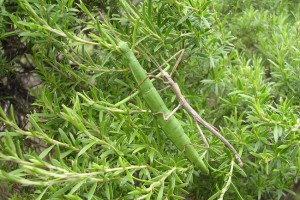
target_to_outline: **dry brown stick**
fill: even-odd
[[[196,122],[202,125],[206,128],[223,142],[233,153],[238,163],[241,168],[243,166],[243,162],[241,160],[239,155],[233,146],[228,142],[226,138],[225,138],[214,128],[207,122],[203,119],[200,116],[189,104],[184,97],[181,92],[179,87],[177,83],[175,83],[169,74],[160,67],[162,66],[158,67],[161,72],[163,77],[165,77],[167,79],[167,83],[171,88],[178,99],[181,107],[183,107]],[[179,107],[174,108],[177,110],[178,108]],[[171,112],[172,115],[175,112]],[[171,115],[167,116],[170,117],[170,116]]]

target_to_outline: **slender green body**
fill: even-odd
[[[131,69],[136,81],[139,86],[140,93],[153,113],[163,113],[166,117],[170,112],[156,89],[148,77],[146,71],[142,67],[136,58],[134,54],[128,46],[126,42],[120,41],[119,46],[121,51],[128,61]],[[208,175],[209,171],[198,153],[193,146],[188,136],[185,134],[183,129],[179,122],[175,116],[173,116],[166,121],[162,114],[157,114],[158,123],[161,127],[167,136],[175,145],[180,151],[184,152],[185,156],[198,168],[204,173]]]

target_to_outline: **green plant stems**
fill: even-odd
[[[153,113],[162,113],[156,115],[159,124],[167,136],[175,145],[179,150],[183,152],[188,159],[198,168],[204,173],[208,175],[209,171],[207,167],[198,153],[191,142],[188,136],[185,134],[183,129],[176,117],[174,116],[171,117],[166,121],[163,116],[167,116],[170,112],[156,89],[148,77],[146,71],[142,67],[132,51],[126,42],[120,41],[119,43],[119,47],[124,56],[128,61],[130,67],[137,83],[142,96]]]

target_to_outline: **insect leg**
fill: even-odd
[[[183,55],[185,51],[183,48],[180,52],[179,50],[180,54],[179,57],[174,66],[170,74],[171,77],[173,73],[174,73],[182,59]]]
[[[197,127],[199,131],[199,133],[204,143],[206,148],[209,148],[209,144],[207,140],[206,139],[206,138],[198,124],[196,124]]]
[[[173,117],[172,116],[181,106],[181,104],[179,104],[166,118],[164,115],[164,120],[166,121],[171,118],[169,117]]]

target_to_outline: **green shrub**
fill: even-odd
[[[85,2],[63,1],[32,1],[15,1],[17,10],[8,10],[8,3],[4,2],[1,17],[13,25],[14,30],[8,30],[11,35],[17,35],[31,50],[30,59],[35,68],[35,72],[43,82],[37,89],[31,91],[35,96],[35,111],[28,115],[28,125],[25,129],[17,125],[13,108],[6,112],[0,108],[0,119],[6,129],[0,133],[0,161],[0,180],[22,186],[23,199],[186,199],[279,199],[288,193],[293,193],[289,188],[298,180],[299,164],[299,109],[297,84],[299,79],[299,44],[292,42],[297,40],[299,16],[290,14],[287,10],[293,6],[292,1],[280,4],[273,1],[266,1],[261,4],[257,1],[226,1],[222,3],[206,1],[151,1],[139,2],[135,6],[128,1]],[[119,41],[127,41],[138,60],[148,73],[152,72],[181,49],[186,49],[183,59],[173,76],[191,105],[209,122],[219,129],[238,151],[245,163],[242,169],[234,162],[234,157],[222,142],[205,130],[210,147],[205,149],[192,118],[181,110],[174,114],[210,170],[209,176],[202,174],[164,134],[157,120],[157,114],[150,111],[138,89],[140,85],[134,81],[132,73],[118,46]],[[168,88],[160,93],[169,109],[175,108],[178,103],[174,94]],[[165,88],[166,84],[156,77],[154,85],[158,90]],[[226,15],[230,5],[234,6],[230,19]],[[168,62],[168,68],[174,66],[178,57]],[[21,193],[10,198],[20,199]],[[278,13],[282,13],[282,17],[276,17]]]

